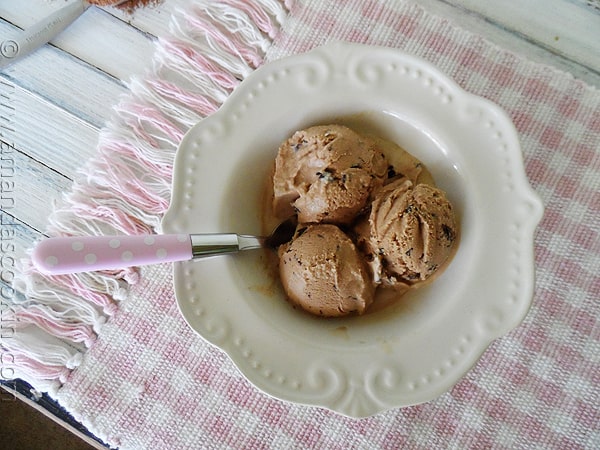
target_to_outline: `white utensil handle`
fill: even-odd
[[[192,259],[192,243],[189,235],[139,235],[125,236],[99,236],[52,238],[41,241],[35,248],[32,255],[32,262],[41,272],[54,275],[99,270],[119,269],[125,267],[167,262],[182,261]]]
[[[53,13],[34,25],[20,32],[14,36],[3,40],[0,44],[0,70],[4,68],[47,43],[62,31],[83,13],[90,6],[85,0],[76,0]]]

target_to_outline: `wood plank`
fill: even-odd
[[[50,14],[59,7],[64,5],[66,2],[61,2],[42,0],[14,1],[13,0],[0,0],[0,17],[1,17],[13,23],[18,24],[21,20],[25,20],[23,24],[26,25],[31,25],[41,18]]]
[[[541,46],[532,39],[528,40],[523,36],[498,23],[494,23],[490,18],[475,11],[469,10],[461,0],[420,0],[420,4],[433,14],[446,18],[458,26],[483,37],[489,41],[503,48],[521,55],[535,62],[552,66],[560,70],[567,72],[591,85],[600,87],[600,73],[593,70],[585,64],[557,54]],[[497,4],[501,2],[485,2],[490,8],[492,4]],[[597,44],[600,45],[600,39]],[[516,3],[512,1],[508,3]]]
[[[127,92],[126,86],[119,80],[109,76],[101,71],[74,57],[51,46],[44,46],[33,55],[20,61],[0,73],[0,77],[34,94],[59,107],[71,112],[76,116],[94,126],[100,128],[110,115],[113,107],[121,96]],[[0,33],[10,26],[4,22],[0,22]]]
[[[78,169],[89,159],[96,154],[96,149],[98,138],[98,128],[94,127],[65,110],[13,84],[0,84],[0,97],[10,102],[10,111],[0,105],[0,115],[11,122],[5,125],[2,135],[3,139],[18,150],[51,169],[73,180]]]
[[[132,75],[141,75],[148,66],[154,51],[154,37],[130,26],[119,19],[96,7],[90,8],[71,25],[52,41],[53,45],[118,79],[128,81]]]
[[[565,0],[529,0],[494,2],[484,2],[477,0],[450,0],[449,3],[459,6],[484,17],[488,20],[513,32],[523,36],[542,47],[600,73],[600,11],[594,9],[592,5],[585,6],[581,1],[575,3]]]
[[[91,7],[89,12],[93,9],[104,12],[118,18],[128,25],[155,36],[163,35],[168,29],[171,15],[175,9],[189,6],[190,0],[163,0],[156,3],[152,3],[144,7],[140,7],[132,11],[116,7],[103,7],[95,6]],[[64,6],[66,2],[57,0],[30,0],[19,2],[12,0],[0,0],[0,17],[21,28],[30,26],[55,11],[60,7]]]
[[[94,6],[90,8],[52,41],[52,45],[63,50],[121,80],[127,80],[133,75],[138,75],[148,68],[154,49],[155,36],[161,36],[168,33],[171,13],[177,8],[186,4],[187,0],[171,0],[135,10],[131,13],[115,7],[102,8]],[[15,27],[4,35],[0,29],[0,39],[5,39],[42,19],[63,4],[46,0],[32,0],[16,3],[12,0],[0,0],[0,16]]]
[[[10,164],[14,166],[14,171],[10,178],[6,177],[2,180],[4,186],[3,195],[5,199],[3,210],[23,223],[36,230],[43,231],[47,225],[47,219],[53,211],[55,202],[60,202],[63,194],[70,191],[72,187],[72,181],[68,178],[16,150],[10,153]]]
[[[51,41],[52,45],[47,44],[43,48],[49,47],[62,50],[120,80],[128,80],[132,74],[138,74],[146,68],[154,50],[153,37],[132,27],[110,14],[96,7],[91,7],[87,11],[55,38]],[[16,8],[13,10],[0,10],[0,16],[14,26],[0,28],[0,40],[11,39],[21,32],[20,28],[28,27],[36,21],[29,16],[24,17],[15,13],[30,11]],[[40,67],[44,62],[39,49],[13,65],[19,65],[30,59]]]

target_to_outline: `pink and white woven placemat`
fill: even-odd
[[[380,0],[248,0],[196,1],[172,18],[172,33],[157,43],[153,68],[145,78],[131,81],[131,94],[118,105],[111,125],[102,133],[97,157],[86,166],[85,175],[51,219],[48,234],[133,233],[158,230],[161,216],[168,206],[173,156],[179,140],[192,125],[215,110],[243,78],[264,62],[308,50],[333,39],[396,47],[431,61],[468,91],[497,103],[509,113],[519,132],[528,176],[545,203],[546,211],[535,238],[537,284],[532,309],[521,326],[492,344],[472,371],[449,392],[428,403],[356,420],[319,408],[294,405],[268,397],[249,384],[222,352],[206,343],[187,327],[177,310],[172,288],[171,267],[166,265],[108,273],[46,278],[27,267],[17,286],[27,292],[27,300],[15,307],[20,332],[3,350],[11,353],[18,374],[41,390],[47,391],[81,422],[111,446],[126,449],[252,448],[531,448],[600,449],[600,96],[600,92],[567,74],[526,60],[408,2]]]

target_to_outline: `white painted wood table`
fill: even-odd
[[[0,73],[1,207],[0,233],[7,238],[2,241],[2,283],[7,283],[16,269],[14,264],[43,234],[53,203],[69,190],[78,168],[94,155],[99,131],[110,117],[112,108],[127,91],[127,82],[133,75],[141,75],[151,61],[154,39],[167,31],[171,12],[176,8],[186,6],[187,0],[165,0],[157,5],[140,8],[129,14],[117,8],[91,7],[52,42]],[[600,88],[600,0],[511,0],[496,2],[472,0],[420,0],[421,4],[436,14],[450,18],[458,25],[480,34],[501,46],[525,55],[532,60],[552,65]],[[0,0],[0,45],[14,33],[31,25],[65,4],[68,0]],[[68,420],[47,403],[43,405],[60,421]],[[15,388],[13,380],[3,379],[4,388]],[[8,226],[15,232],[8,241]]]

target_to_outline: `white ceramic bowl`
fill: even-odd
[[[533,233],[543,213],[542,203],[528,184],[515,128],[502,110],[488,101],[465,92],[429,63],[393,49],[335,42],[305,54],[278,60],[257,70],[238,87],[218,112],[190,129],[176,155],[172,203],[162,223],[165,233],[218,232],[260,233],[263,186],[280,142],[297,130],[316,124],[361,122],[361,126],[394,141],[423,161],[454,204],[461,223],[461,240],[456,255],[442,275],[426,287],[410,292],[393,306],[365,316],[330,320],[313,317],[293,309],[286,301],[278,283],[269,273],[262,250],[174,265],[175,290],[180,310],[190,326],[208,341],[224,350],[248,379],[265,392],[280,399],[325,407],[351,417],[363,417],[389,409],[428,401],[448,390],[471,368],[491,341],[521,323],[530,306],[534,285]]]

